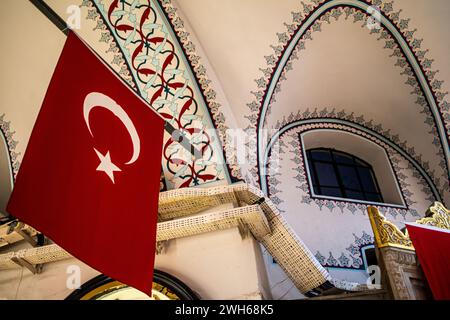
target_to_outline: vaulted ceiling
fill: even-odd
[[[447,64],[450,53],[450,41],[448,35],[450,28],[450,3],[446,0],[406,0],[386,1],[374,0],[367,2],[356,0],[339,1],[255,0],[173,0],[168,11],[167,0],[162,2],[172,22],[197,75],[199,66],[192,64],[192,55],[200,58],[201,68],[208,77],[208,88],[213,88],[216,105],[225,117],[224,126],[232,128],[268,128],[277,130],[287,123],[314,117],[344,119],[371,129],[409,153],[430,178],[441,195],[449,201],[448,166],[449,162],[448,131],[450,124],[449,106],[447,94],[450,90],[450,69]],[[97,39],[94,22],[89,21],[89,10],[83,9],[82,29],[78,31],[97,50],[102,53],[108,50],[108,46]],[[48,4],[63,18],[69,17],[66,9],[70,4],[86,2],[79,0],[46,0]],[[367,3],[379,6],[381,10],[381,27],[367,28],[367,21],[370,11]],[[195,49],[191,49],[180,30],[189,31],[189,38]],[[260,143],[256,152],[262,153],[267,146]],[[108,7],[112,1],[96,1]],[[211,109],[211,101],[206,93],[206,102]],[[256,165],[253,172],[258,179],[258,169]]]

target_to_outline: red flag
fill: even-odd
[[[119,79],[74,33],[70,33],[66,42],[55,70],[32,133],[7,209],[10,214],[39,230],[73,255],[104,274],[147,293],[151,293],[154,261],[160,172],[164,121],[140,98]]]
[[[406,226],[420,262],[425,275],[434,297],[437,300],[450,300],[450,230],[441,229],[434,227],[411,223],[407,223]]]

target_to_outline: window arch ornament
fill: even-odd
[[[261,167],[265,168],[269,162],[268,159],[271,153],[273,147],[282,136],[291,130],[301,126],[301,131],[322,128],[341,130],[356,133],[361,136],[365,137],[386,149],[391,148],[397,152],[409,162],[417,170],[418,170],[428,185],[433,195],[437,199],[441,199],[442,196],[434,181],[423,167],[423,163],[411,155],[406,149],[407,145],[404,144],[400,145],[371,128],[365,126],[364,123],[336,118],[323,117],[323,118],[319,117],[314,117],[295,120],[288,122],[282,123],[276,133],[269,139],[268,146],[263,157]],[[263,192],[267,193],[267,179],[266,170],[264,170],[262,175],[260,175],[261,181],[261,188]]]
[[[407,214],[416,217],[421,215],[415,208],[414,194],[409,191],[408,187],[407,176],[404,172],[406,170],[413,170],[414,176],[418,182],[418,186],[426,196],[426,201],[432,202],[438,201],[441,197],[432,180],[425,170],[407,152],[385,137],[375,132],[356,123],[339,119],[333,119],[321,118],[319,119],[308,119],[289,122],[278,131],[271,139],[266,154],[266,162],[270,167],[271,147],[278,139],[283,140],[286,135],[292,137],[289,143],[291,147],[297,150],[302,150],[303,147],[299,138],[300,133],[319,129],[336,130],[351,133],[357,135],[373,142],[386,150],[386,152],[389,156],[394,173],[399,185],[401,194],[404,200],[405,206],[383,204],[377,205],[384,214],[388,214],[394,217],[401,216],[406,219]],[[365,214],[368,204],[342,200],[318,199],[311,196],[311,191],[308,182],[304,158],[302,152],[297,152],[293,160],[298,174],[294,177],[300,185],[296,187],[301,189],[305,195],[301,198],[300,202],[310,205],[314,204],[321,209],[328,209],[332,211],[336,208],[342,211],[347,210],[354,214],[359,211]],[[273,197],[278,200],[278,206],[282,205],[282,200],[277,193],[280,186],[274,184],[279,180],[276,174],[265,176],[262,180],[262,184],[271,199]],[[407,168],[400,167],[398,163],[403,161],[407,164]]]
[[[291,24],[284,23],[288,30],[282,33],[277,33],[279,44],[271,47],[276,51],[271,55],[265,56],[266,66],[260,69],[263,74],[261,78],[254,80],[257,84],[257,91],[251,91],[255,98],[252,102],[247,104],[251,113],[246,117],[249,121],[249,129],[256,130],[256,161],[259,165],[251,170],[261,184],[262,159],[264,156],[266,145],[263,138],[258,134],[265,125],[266,117],[275,94],[280,91],[280,82],[286,79],[286,74],[292,67],[292,59],[298,59],[298,52],[305,49],[305,41],[312,40],[312,32],[321,31],[321,23],[331,23],[332,19],[338,19],[344,14],[346,18],[353,17],[354,22],[366,22],[368,17],[367,10],[372,4],[381,8],[381,30],[373,29],[370,33],[379,33],[379,39],[386,42],[386,48],[392,50],[394,56],[399,58],[396,65],[400,66],[408,77],[407,83],[414,88],[413,93],[418,95],[417,104],[423,107],[428,116],[427,123],[436,134],[437,139],[434,143],[439,144],[439,152],[445,160],[443,163],[447,176],[450,177],[450,150],[449,146],[450,122],[450,104],[443,99],[449,93],[442,90],[443,82],[435,78],[437,71],[430,69],[434,60],[426,57],[428,50],[421,50],[422,40],[414,38],[415,30],[409,30],[410,19],[400,18],[400,11],[394,11],[392,3],[379,0],[312,0],[313,4],[302,3],[302,10],[298,12],[292,12],[293,19]],[[427,171],[432,175],[432,170],[428,167]]]

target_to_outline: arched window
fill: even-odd
[[[344,198],[372,202],[384,202],[379,186],[371,165],[357,157],[350,154],[332,149],[320,148],[312,149],[306,151],[310,175],[313,188],[316,195]]]

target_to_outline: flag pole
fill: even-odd
[[[202,155],[200,151],[193,145],[190,142],[183,132],[177,129],[169,122],[165,119],[155,110],[150,106],[153,110],[164,122],[164,127],[165,131],[171,135],[172,140],[177,142],[193,155],[195,159],[201,159]],[[71,30],[63,19],[50,7],[42,0],[28,0],[42,13],[61,31],[67,36]],[[111,71],[130,89],[144,102],[148,105],[148,102],[138,95],[134,89],[125,81],[118,75],[116,71],[109,66],[104,59],[93,50],[76,32],[74,32],[78,37],[109,69]]]

